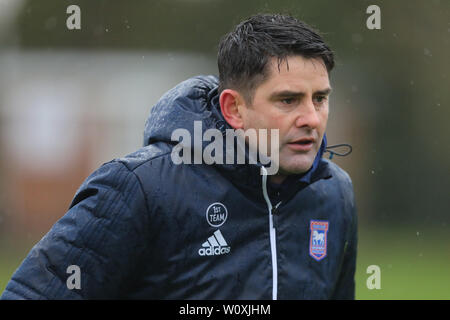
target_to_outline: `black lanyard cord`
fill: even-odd
[[[349,155],[352,151],[352,146],[348,144],[344,143],[345,144],[340,144],[328,146],[326,147],[325,152],[329,152],[330,154],[329,159],[332,159],[334,155],[341,156],[345,156]],[[341,147],[346,147],[348,148],[347,152],[341,153],[331,150],[330,149],[340,148]]]

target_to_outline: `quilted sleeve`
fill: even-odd
[[[357,255],[357,234],[358,230],[357,223],[357,209],[355,205],[353,186],[349,177],[346,189],[349,201],[349,217],[348,228],[349,232],[344,247],[344,252],[342,266],[341,264],[340,276],[331,299],[342,300],[351,300],[355,299],[355,278]]]
[[[67,212],[33,248],[13,275],[2,295],[1,299],[114,299],[125,295],[131,285],[139,265],[139,261],[148,243],[148,213],[146,200],[137,176],[120,162],[114,161],[105,164],[88,177],[77,192]]]

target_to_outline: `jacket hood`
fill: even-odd
[[[196,76],[181,83],[163,95],[156,105],[151,109],[150,114],[146,122],[144,134],[144,146],[156,143],[161,142],[174,146],[180,142],[171,140],[172,134],[176,129],[184,129],[189,132],[191,137],[194,137],[194,121],[201,121],[202,125],[202,137],[207,129],[219,129],[225,137],[226,129],[233,129],[225,120],[222,115],[220,110],[218,90],[218,78],[214,76]],[[241,181],[247,180],[247,184],[251,184],[251,181],[260,176],[260,169],[261,165],[259,162],[255,165],[248,165],[237,164],[233,165],[225,164],[214,164],[220,171],[224,172],[228,175],[233,175]],[[324,134],[321,146],[312,166],[309,170],[299,178],[302,183],[309,184],[314,174],[318,171],[322,156],[325,151],[327,144],[326,134]],[[246,163],[248,164],[248,153],[246,152]],[[203,149],[209,142],[203,142]]]

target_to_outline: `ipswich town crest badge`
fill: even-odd
[[[327,233],[329,224],[328,221],[322,221],[310,220],[310,247],[309,252],[312,257],[318,261],[324,258],[327,254]]]

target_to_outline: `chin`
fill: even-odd
[[[289,175],[296,174],[301,174],[306,172],[312,167],[314,160],[315,159],[305,159],[303,156],[302,159],[289,159],[289,161],[286,161],[280,162],[280,169],[279,171]]]
[[[312,162],[311,164],[299,165],[291,165],[281,166],[279,171],[284,174],[286,175],[301,174],[305,173],[306,172],[312,167]]]

